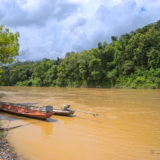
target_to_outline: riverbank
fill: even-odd
[[[13,148],[9,143],[7,139],[3,136],[0,136],[0,160],[17,160],[17,156]]]

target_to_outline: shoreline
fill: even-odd
[[[6,137],[2,136],[1,138],[0,136],[0,160],[17,160],[17,158],[18,160],[17,155],[13,147],[11,146]]]

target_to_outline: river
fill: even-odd
[[[42,105],[52,105],[56,108],[60,108],[65,104],[71,104],[72,109],[76,110],[75,116],[71,117],[53,116],[46,121],[27,118],[0,112],[0,119],[6,127],[14,126],[22,124],[26,124],[25,126],[12,130],[8,132],[8,138],[10,142],[15,148],[21,160],[107,160],[160,160],[160,90],[126,89],[96,89],[74,88],[59,88],[25,87],[0,87],[0,100],[3,101],[20,103],[29,102],[36,102]]]

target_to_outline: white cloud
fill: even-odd
[[[5,25],[14,31],[20,31],[20,39],[21,49],[26,51],[25,55],[20,58],[34,60],[44,58],[56,58],[57,56],[62,57],[69,51],[80,51],[84,49],[89,49],[96,46],[99,40],[100,42],[105,40],[109,42],[111,35],[120,35],[133,30],[137,28],[156,21],[160,18],[160,12],[159,14],[160,4],[160,0],[4,0],[0,0],[0,19],[1,23]]]

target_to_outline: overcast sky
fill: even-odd
[[[14,32],[16,31],[20,32],[20,47],[21,53],[20,60],[38,60],[44,58],[48,58],[55,59],[58,57],[64,57],[66,52],[72,51],[79,52],[85,49],[89,49],[97,46],[98,41],[105,41],[110,42],[111,35],[115,35],[118,36],[136,29],[150,23],[155,22],[160,19],[160,0],[0,0],[0,23],[10,28],[10,30]]]

